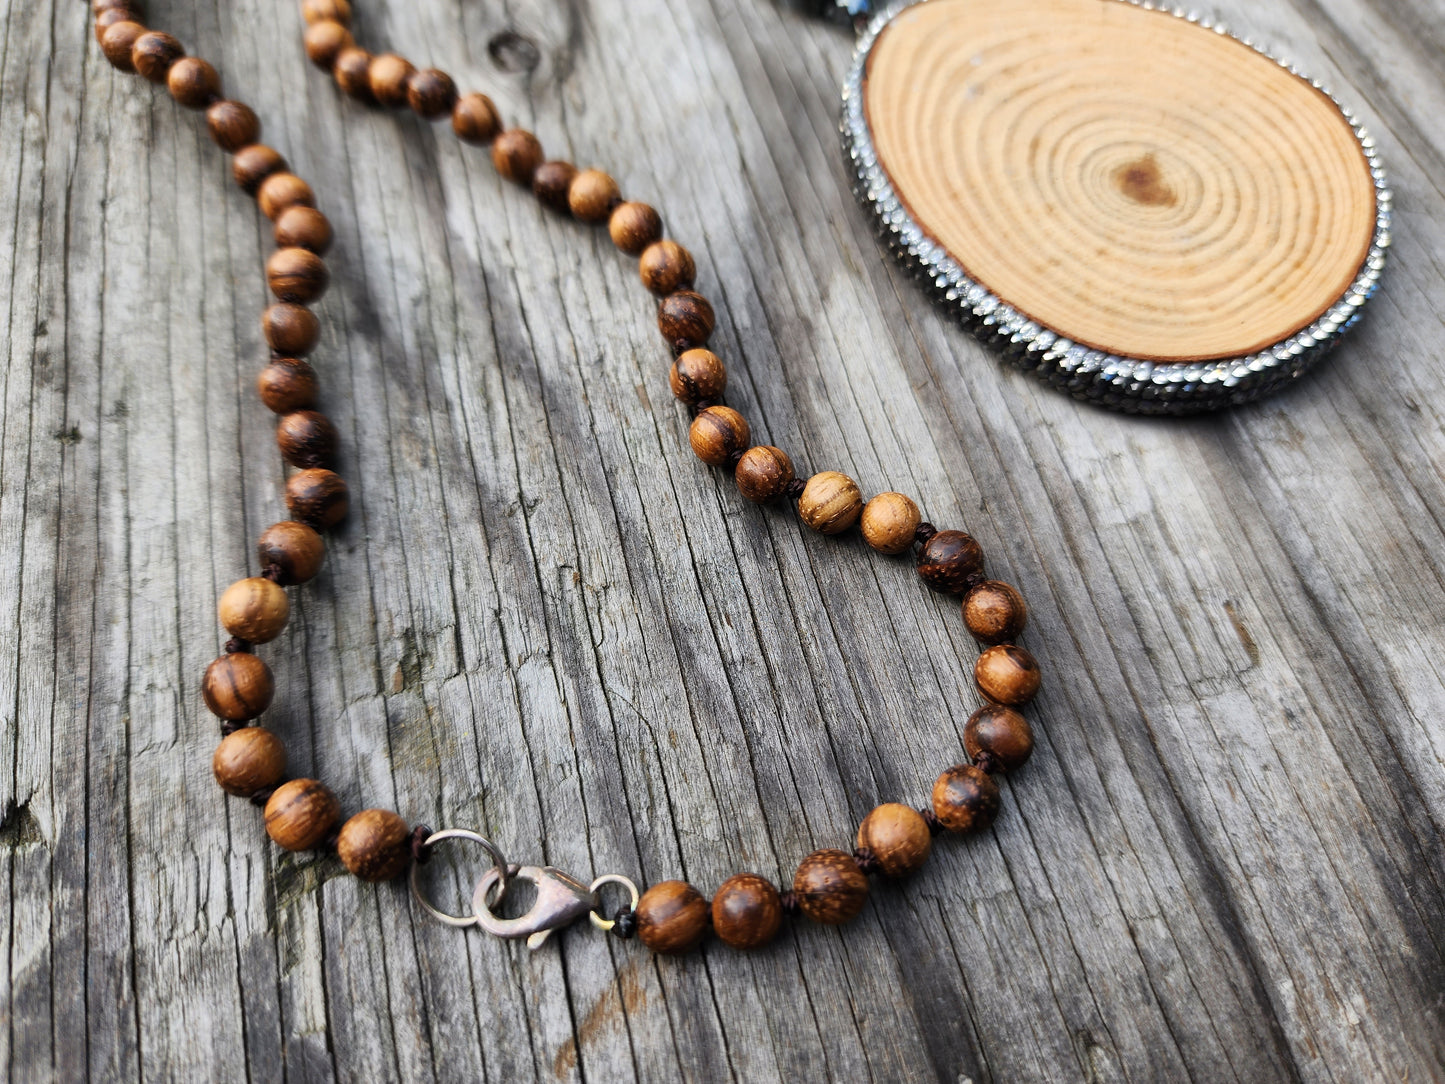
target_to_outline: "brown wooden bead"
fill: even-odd
[[[867,899],[869,886],[867,878],[852,855],[840,850],[826,849],[811,853],[799,866],[794,877],[793,890],[801,912],[812,921],[829,926],[849,922],[860,913]]]
[[[411,830],[406,821],[394,812],[378,809],[368,809],[349,818],[340,830],[337,841],[337,854],[347,869],[360,879],[370,882],[384,882],[397,878],[411,863]]]
[[[609,234],[615,246],[620,250],[630,255],[639,256],[648,247],[659,240],[662,234],[662,221],[657,211],[649,205],[641,202],[630,201],[617,204],[609,216]]]
[[[329,221],[323,213],[312,207],[297,205],[286,209],[276,220],[274,231],[275,243],[282,248],[298,248],[322,255],[330,248],[333,236]]]
[[[986,772],[971,764],[952,767],[941,774],[935,783],[932,794],[933,811],[940,824],[950,831],[958,833],[985,830],[995,821],[1000,808],[1000,795],[998,785]]]
[[[521,185],[530,185],[535,172],[544,159],[543,147],[533,134],[523,129],[509,129],[496,136],[492,144],[492,161],[497,172],[506,179]]]
[[[380,105],[392,108],[400,108],[407,105],[407,86],[414,69],[413,65],[401,56],[391,53],[374,56],[371,62],[368,76],[372,98]]]
[[[346,518],[349,510],[349,492],[345,481],[332,471],[323,469],[301,470],[288,480],[286,486],[286,503],[293,517],[300,522],[327,527],[334,526]]]
[[[132,58],[135,43],[146,31],[144,25],[136,21],[121,20],[112,24],[103,31],[100,42],[103,53],[112,66],[122,71],[131,72],[135,70]]]
[[[981,695],[993,702],[1011,707],[1020,707],[1032,700],[1041,686],[1041,673],[1037,663],[1031,654],[1021,647],[1006,644],[990,647],[981,654],[975,665],[975,683]]]
[[[175,62],[186,54],[179,40],[161,31],[148,30],[139,35],[134,42],[131,54],[131,62],[134,70],[152,83],[162,84],[166,82],[170,69]]]
[[[577,173],[576,167],[567,161],[556,160],[542,163],[533,174],[532,189],[539,201],[552,210],[565,213],[569,211],[568,194],[571,184]]]
[[[256,197],[262,213],[274,221],[287,209],[297,205],[315,207],[315,198],[312,189],[301,177],[289,172],[276,172],[264,179],[257,191]]]
[[[730,878],[719,887],[712,901],[711,910],[713,928],[720,939],[731,947],[744,950],[758,948],[772,941],[781,927],[783,912],[779,893],[772,883],[753,873],[741,873]]]
[[[978,641],[991,645],[1014,641],[1025,630],[1029,611],[1021,593],[1012,585],[998,581],[985,581],[969,591],[962,605],[964,621],[970,632]]]
[[[984,560],[983,551],[975,539],[962,531],[947,530],[935,532],[921,548],[917,561],[917,571],[927,585],[935,590],[950,594],[962,594],[973,586],[982,575]]]
[[[214,67],[204,59],[193,57],[183,57],[175,61],[168,71],[166,81],[169,92],[176,102],[188,108],[201,109],[210,106],[219,96],[221,87],[220,78]]]
[[[253,719],[264,712],[272,700],[275,689],[274,678],[265,662],[253,654],[241,652],[220,656],[208,666],[202,682],[202,696],[211,713],[227,721],[241,722]]]
[[[691,424],[689,432],[690,444],[698,458],[711,466],[725,466],[734,454],[745,450],[751,443],[751,433],[749,424],[738,412],[727,406],[715,405],[700,411]]]
[[[218,617],[223,627],[234,636],[252,643],[266,643],[276,638],[284,628],[289,616],[289,603],[285,591],[270,580],[260,577],[252,577],[237,581],[227,588],[218,601]]]
[[[327,20],[332,20],[349,26],[352,16],[352,11],[349,0],[303,0],[301,7],[304,20],[310,25]]]
[[[869,500],[863,509],[859,525],[864,539],[876,551],[890,555],[897,555],[910,549],[914,543],[916,530],[921,521],[921,515],[915,503],[907,495],[889,492],[880,494]]]
[[[140,7],[132,0],[93,0],[91,7],[92,13],[97,17],[109,11],[120,9],[131,12],[135,17],[139,17]]]
[[[841,533],[853,527],[861,516],[863,505],[861,492],[856,482],[847,475],[832,470],[814,474],[808,481],[798,501],[798,511],[805,524],[818,532],[831,535]]]
[[[917,872],[926,862],[931,852],[932,839],[928,824],[916,810],[898,803],[885,803],[872,810],[860,825],[857,840],[858,848],[870,850],[882,874],[891,878],[901,878]]]
[[[608,174],[598,169],[584,169],[575,176],[569,189],[568,200],[572,214],[581,221],[593,223],[606,221],[620,200],[620,191],[616,181]]]
[[[215,143],[228,153],[235,153],[244,147],[254,144],[260,135],[261,125],[257,116],[251,108],[243,103],[231,100],[221,100],[210,105],[206,113],[208,130]]]
[[[343,50],[354,46],[354,41],[351,31],[341,22],[325,18],[309,25],[303,35],[303,44],[308,57],[318,68],[328,71],[332,69],[337,58]]]
[[[340,89],[351,98],[365,102],[372,102],[370,78],[370,68],[373,58],[372,54],[363,48],[353,46],[341,50],[333,61],[332,74]]]
[[[964,746],[970,757],[977,762],[982,757],[991,759],[998,769],[1005,771],[1015,770],[1027,762],[1034,748],[1034,736],[1030,725],[1025,717],[1010,708],[996,704],[989,704],[977,711],[967,722],[964,733]]]
[[[638,938],[653,952],[664,954],[681,954],[694,948],[706,934],[710,918],[710,904],[692,885],[679,881],[666,881],[652,886],[642,894],[636,909]]]
[[[304,306],[290,303],[278,303],[267,308],[262,315],[263,332],[268,343],[278,354],[295,357],[303,357],[314,349],[319,337],[320,326],[317,316]]]
[[[690,406],[706,400],[716,400],[721,398],[727,386],[727,374],[725,366],[717,355],[707,349],[694,349],[683,352],[673,364],[669,378],[672,391],[676,398]]]
[[[735,473],[736,484],[744,497],[755,503],[763,503],[783,496],[794,477],[794,468],[789,456],[779,448],[768,446],[757,446],[747,450],[739,461]]]
[[[456,103],[458,95],[455,83],[448,74],[438,69],[429,68],[416,71],[409,77],[406,90],[408,103],[413,111],[424,119],[433,120],[450,115]]]
[[[266,802],[264,818],[266,830],[276,844],[289,851],[299,851],[317,847],[327,839],[340,816],[340,806],[334,794],[320,782],[312,779],[298,779],[282,784]]]
[[[287,764],[287,754],[282,740],[270,731],[260,727],[245,727],[223,738],[213,755],[212,768],[216,781],[226,793],[240,797],[250,797],[256,793],[276,787],[284,777]]]
[[[715,326],[715,315],[711,304],[700,294],[686,289],[669,295],[663,299],[659,307],[658,326],[665,340],[679,352],[705,345],[711,336]]]
[[[486,95],[479,93],[470,93],[459,98],[453,109],[452,122],[454,132],[461,140],[472,144],[483,145],[491,143],[501,131],[501,122],[494,104]]]
[[[297,246],[277,249],[267,260],[266,269],[268,286],[279,301],[306,303],[315,301],[324,294],[329,284],[329,271],[324,261],[312,251]]]
[[[264,181],[273,174],[286,170],[287,164],[284,158],[272,148],[263,144],[253,144],[236,150],[232,165],[234,177],[238,185],[249,195],[255,195]]]
[[[282,521],[266,529],[257,541],[257,556],[262,570],[274,570],[273,579],[281,586],[306,583],[319,573],[325,558],[324,541],[314,529],[300,522]]]
[[[257,379],[258,394],[266,407],[276,413],[283,414],[314,406],[317,394],[317,379],[314,369],[303,360],[292,358],[276,358],[262,370]]]
[[[276,433],[278,445],[285,461],[293,466],[305,469],[335,467],[339,445],[339,436],[332,422],[322,413],[312,410],[300,410],[283,415],[279,420]]]
[[[690,288],[695,280],[695,263],[689,251],[671,239],[663,239],[646,246],[639,259],[639,275],[645,287],[655,295],[666,296],[680,290]]]
[[[136,13],[129,6],[121,5],[108,8],[96,15],[94,23],[94,33],[97,43],[103,44],[105,33],[111,26],[124,22],[134,23],[139,26]],[[127,54],[127,62],[130,60]]]

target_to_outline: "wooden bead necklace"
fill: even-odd
[[[416,899],[441,920],[540,945],[550,933],[584,917],[623,939],[635,934],[655,953],[680,953],[697,946],[710,929],[731,947],[752,949],[772,941],[787,914],[834,926],[856,918],[867,900],[870,875],[905,878],[922,868],[938,833],[968,834],[989,828],[1000,810],[1000,790],[992,775],[1024,765],[1034,748],[1031,727],[1018,710],[1039,691],[1040,670],[1030,653],[1015,644],[1027,621],[1027,607],[1016,587],[985,579],[983,550],[968,533],[933,528],[908,496],[884,492],[865,502],[855,480],[830,470],[799,479],[790,456],[777,447],[753,444],[747,419],[722,401],[728,378],[723,362],[705,347],[715,326],[713,308],[694,286],[695,262],[685,247],[663,236],[661,216],[647,204],[623,200],[615,180],[600,171],[548,160],[530,132],[504,128],[492,102],[480,93],[461,95],[446,72],[416,67],[395,54],[373,55],[354,45],[349,0],[303,0],[306,52],[352,98],[450,121],[459,139],[489,148],[500,175],[531,190],[545,206],[586,223],[605,224],[617,249],[638,258],[642,284],[658,298],[658,324],[674,356],[669,382],[676,398],[693,412],[689,444],[702,462],[731,471],[743,497],[760,504],[788,499],[810,530],[834,536],[858,528],[869,547],[891,556],[917,549],[916,568],[929,588],[961,598],[965,624],[984,649],[975,666],[975,684],[987,702],[966,724],[963,741],[970,760],[940,774],[925,809],[887,802],[866,815],[852,849],[823,849],[806,856],[783,891],[753,872],[732,876],[708,899],[687,882],[663,881],[640,894],[628,878],[610,874],[585,885],[549,867],[513,866],[493,843],[471,831],[411,826],[395,812],[369,808],[344,820],[337,796],[317,779],[288,779],[286,750],[279,736],[255,723],[271,703],[275,688],[270,668],[252,650],[280,635],[291,612],[286,590],[316,576],[325,556],[321,532],[339,524],[348,513],[348,486],[336,472],[339,440],[335,427],[316,407],[318,376],[305,358],[318,343],[319,321],[307,306],[322,297],[330,280],[324,260],[333,233],[308,184],[291,172],[278,151],[259,143],[260,123],[249,106],[222,97],[218,74],[167,33],[146,28],[135,0],[93,0],[96,36],[109,62],[167,87],[178,104],[205,112],[209,133],[231,158],[235,180],[273,223],[277,248],[265,265],[268,285],[277,300],[261,317],[272,356],[256,382],[262,403],[278,416],[277,440],[284,461],[296,469],[285,485],[291,520],[270,526],[257,542],[260,575],[239,580],[221,594],[217,616],[231,638],[202,678],[204,703],[223,722],[212,770],[224,791],[263,807],[266,833],[285,850],[333,849],[350,873],[369,882],[390,881],[410,869]],[[448,916],[427,901],[417,872],[437,843],[462,838],[482,846],[493,861],[474,891],[471,916]],[[536,885],[536,902],[518,919],[495,914],[514,879]],[[605,918],[599,890],[612,883],[629,891],[629,902]]]

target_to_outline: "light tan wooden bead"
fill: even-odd
[[[720,940],[734,948],[746,950],[758,948],[772,941],[780,929],[784,914],[778,889],[763,877],[750,873],[741,873],[730,878],[719,887],[712,902],[711,909],[713,928]]]
[[[288,208],[299,205],[310,207],[315,207],[315,197],[310,185],[297,175],[287,172],[278,172],[272,174],[262,181],[257,192],[258,205],[267,218],[274,221]]]
[[[161,31],[147,30],[136,38],[132,47],[131,62],[134,71],[153,83],[162,84],[166,82],[171,66],[185,54],[180,42],[172,36]]]
[[[326,71],[332,70],[336,59],[342,51],[354,46],[354,40],[349,28],[337,21],[328,19],[318,21],[308,26],[303,36],[303,45],[309,59],[318,67]]]
[[[985,581],[972,589],[965,598],[962,607],[965,623],[972,635],[980,642],[991,645],[1015,641],[1027,626],[1028,608],[1020,592],[1012,585],[998,581]]]
[[[218,603],[218,616],[223,627],[234,636],[251,643],[264,643],[274,639],[284,628],[289,616],[289,603],[285,591],[270,580],[260,577],[252,577],[235,582],[223,593]]]
[[[297,521],[283,521],[266,529],[258,539],[257,556],[262,569],[273,569],[277,584],[288,585],[307,582],[319,573],[325,558],[324,539],[312,528]]]
[[[221,100],[210,105],[206,112],[207,126],[214,141],[225,151],[233,154],[247,146],[253,145],[260,136],[261,124],[253,110],[243,103],[229,100]]]
[[[312,207],[297,205],[288,208],[277,218],[273,232],[276,244],[281,248],[295,247],[305,249],[319,256],[324,255],[331,245],[333,234],[329,221],[323,213]]]
[[[490,144],[502,130],[501,122],[494,103],[485,94],[471,93],[460,97],[453,108],[452,121],[454,133],[465,142],[477,145]]]
[[[240,797],[248,797],[277,786],[284,777],[287,764],[287,754],[282,740],[270,731],[260,727],[245,727],[225,737],[214,752],[212,765],[214,778],[226,793]]]
[[[680,881],[665,881],[650,887],[641,897],[636,909],[638,937],[651,951],[662,954],[679,954],[691,950],[703,939],[710,925],[711,913],[709,901],[691,885]]]
[[[348,819],[340,830],[337,841],[337,854],[347,869],[358,878],[370,882],[382,882],[392,880],[406,870],[411,861],[410,828],[405,820],[394,812],[378,809],[368,809]]]
[[[1041,673],[1036,661],[1030,653],[1021,647],[1007,644],[990,647],[981,654],[975,665],[975,682],[980,694],[992,702],[1015,708],[1023,706],[1033,699],[1041,686]]]
[[[733,455],[746,449],[750,443],[751,433],[749,423],[735,409],[717,404],[700,411],[691,424],[689,431],[690,444],[698,458],[711,466],[725,466]]]
[[[276,844],[289,851],[307,850],[318,846],[327,839],[340,816],[340,806],[334,794],[320,782],[312,779],[297,779],[286,783],[277,788],[266,803],[264,819],[267,832]]]
[[[856,482],[841,472],[825,471],[814,475],[809,479],[798,501],[799,514],[808,527],[825,534],[838,534],[851,528],[859,521],[863,506],[861,492]]]
[[[405,107],[408,103],[407,94],[409,81],[415,69],[409,61],[395,54],[388,53],[375,56],[371,61],[368,77],[371,94],[375,101],[382,106],[393,108]]]
[[[134,72],[134,68],[132,59],[134,44],[147,30],[140,22],[123,20],[112,24],[105,29],[101,38],[102,51],[112,66],[121,71]]]
[[[727,385],[727,370],[719,357],[711,351],[699,348],[686,351],[678,357],[671,368],[669,379],[672,392],[683,403],[694,405],[704,401],[721,399]]]
[[[360,47],[353,46],[341,50],[333,61],[332,74],[339,88],[349,97],[362,102],[369,102],[373,101],[370,82],[370,68],[373,57],[370,52]]]
[[[976,766],[970,764],[952,767],[941,774],[936,781],[932,793],[932,802],[936,819],[949,831],[959,833],[981,831],[989,827],[997,818],[1001,805],[1001,797],[997,783],[986,773]]]
[[[203,699],[211,712],[220,718],[233,722],[244,722],[255,718],[262,714],[270,704],[274,694],[274,678],[265,662],[253,654],[245,652],[238,652],[220,656],[208,666],[202,682]]]
[[[898,803],[886,803],[873,809],[860,825],[857,840],[858,847],[870,851],[884,875],[893,878],[906,877],[921,869],[931,853],[932,836],[926,821],[916,810]]]
[[[875,496],[864,507],[860,521],[861,532],[866,542],[876,551],[890,555],[900,554],[910,549],[914,542],[916,529],[922,521],[920,511],[910,498],[900,493],[888,492]]]
[[[739,490],[745,498],[755,503],[764,503],[783,496],[794,477],[794,466],[787,454],[778,448],[770,446],[757,446],[747,450],[739,461],[735,473],[735,479]]]
[[[568,201],[572,214],[581,221],[592,223],[605,221],[620,198],[620,191],[616,182],[610,175],[598,169],[583,169],[572,179],[568,192]]]
[[[630,255],[639,256],[649,246],[661,238],[662,222],[658,212],[648,204],[633,201],[618,204],[609,217],[609,235],[618,249]]]
[[[492,157],[494,168],[504,178],[515,183],[529,186],[538,167],[543,163],[545,155],[541,144],[531,132],[514,128],[502,132],[492,140]]]
[[[177,60],[169,69],[166,82],[169,92],[177,103],[188,108],[205,109],[218,99],[221,85],[219,75],[211,64],[201,58],[184,57]]]
[[[349,0],[302,0],[302,16],[309,25],[328,20],[335,21],[348,26],[352,18],[352,10]]]
[[[645,287],[655,295],[666,296],[691,287],[695,278],[695,263],[689,251],[671,239],[663,239],[648,246],[639,257],[639,275]]]

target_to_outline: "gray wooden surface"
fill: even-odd
[[[359,38],[448,68],[539,133],[552,153],[607,167],[695,250],[740,408],[801,463],[914,494],[934,523],[967,526],[1030,599],[1047,686],[1031,712],[1041,740],[992,833],[944,842],[921,877],[878,887],[861,920],[842,931],[797,925],[766,952],[662,959],[579,928],[537,953],[427,921],[400,886],[361,887],[326,857],[279,855],[250,805],[223,798],[209,776],[216,726],[197,696],[198,675],[220,647],[213,600],[250,565],[250,538],[284,513],[270,419],[252,395],[268,233],[194,116],[101,59],[79,0],[6,1],[0,50],[0,387],[0,1062],[12,1080],[522,1080],[1437,1080],[1445,1078],[1445,631],[1445,442],[1440,389],[1445,336],[1445,5],[1439,0],[1220,0],[1214,11],[1329,80],[1377,131],[1397,184],[1395,261],[1369,322],[1308,383],[1263,404],[1200,421],[1138,422],[1080,406],[1001,366],[937,312],[881,254],[850,194],[834,131],[850,37],[759,0],[357,0]],[[294,0],[150,1],[151,19],[212,60],[318,195],[339,233],[317,362],[344,441],[355,512],[270,658],[279,682],[271,723],[350,808],[389,804],[413,820],[483,829],[519,860],[713,886],[741,868],[783,878],[812,846],[842,844],[876,801],[923,801],[937,769],[958,760],[973,651],[952,604],[925,592],[908,566],[804,531],[788,513],[755,509],[690,455],[646,296],[604,236],[542,212],[444,129],[355,107],[303,60]],[[505,30],[537,43],[536,71],[507,70],[526,50],[487,48]]]

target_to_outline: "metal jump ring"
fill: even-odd
[[[511,873],[505,857],[493,843],[476,832],[462,829],[444,829],[429,836],[423,843],[424,848],[448,839],[464,839],[481,845],[492,858],[493,866],[501,870],[499,881],[500,889],[497,902],[504,898],[511,879]],[[421,888],[419,863],[413,863],[410,874],[410,884],[414,895],[420,905],[432,916],[451,926],[464,927],[476,924],[476,916],[464,917],[453,916],[435,907],[425,896]]]
[[[589,887],[589,891],[596,893],[601,886],[608,884],[617,884],[626,888],[630,895],[630,908],[635,911],[640,898],[639,890],[633,881],[623,875],[604,875],[594,880]],[[610,931],[616,924],[615,919],[604,918],[594,909],[589,914],[589,919],[595,927],[604,932]]]

